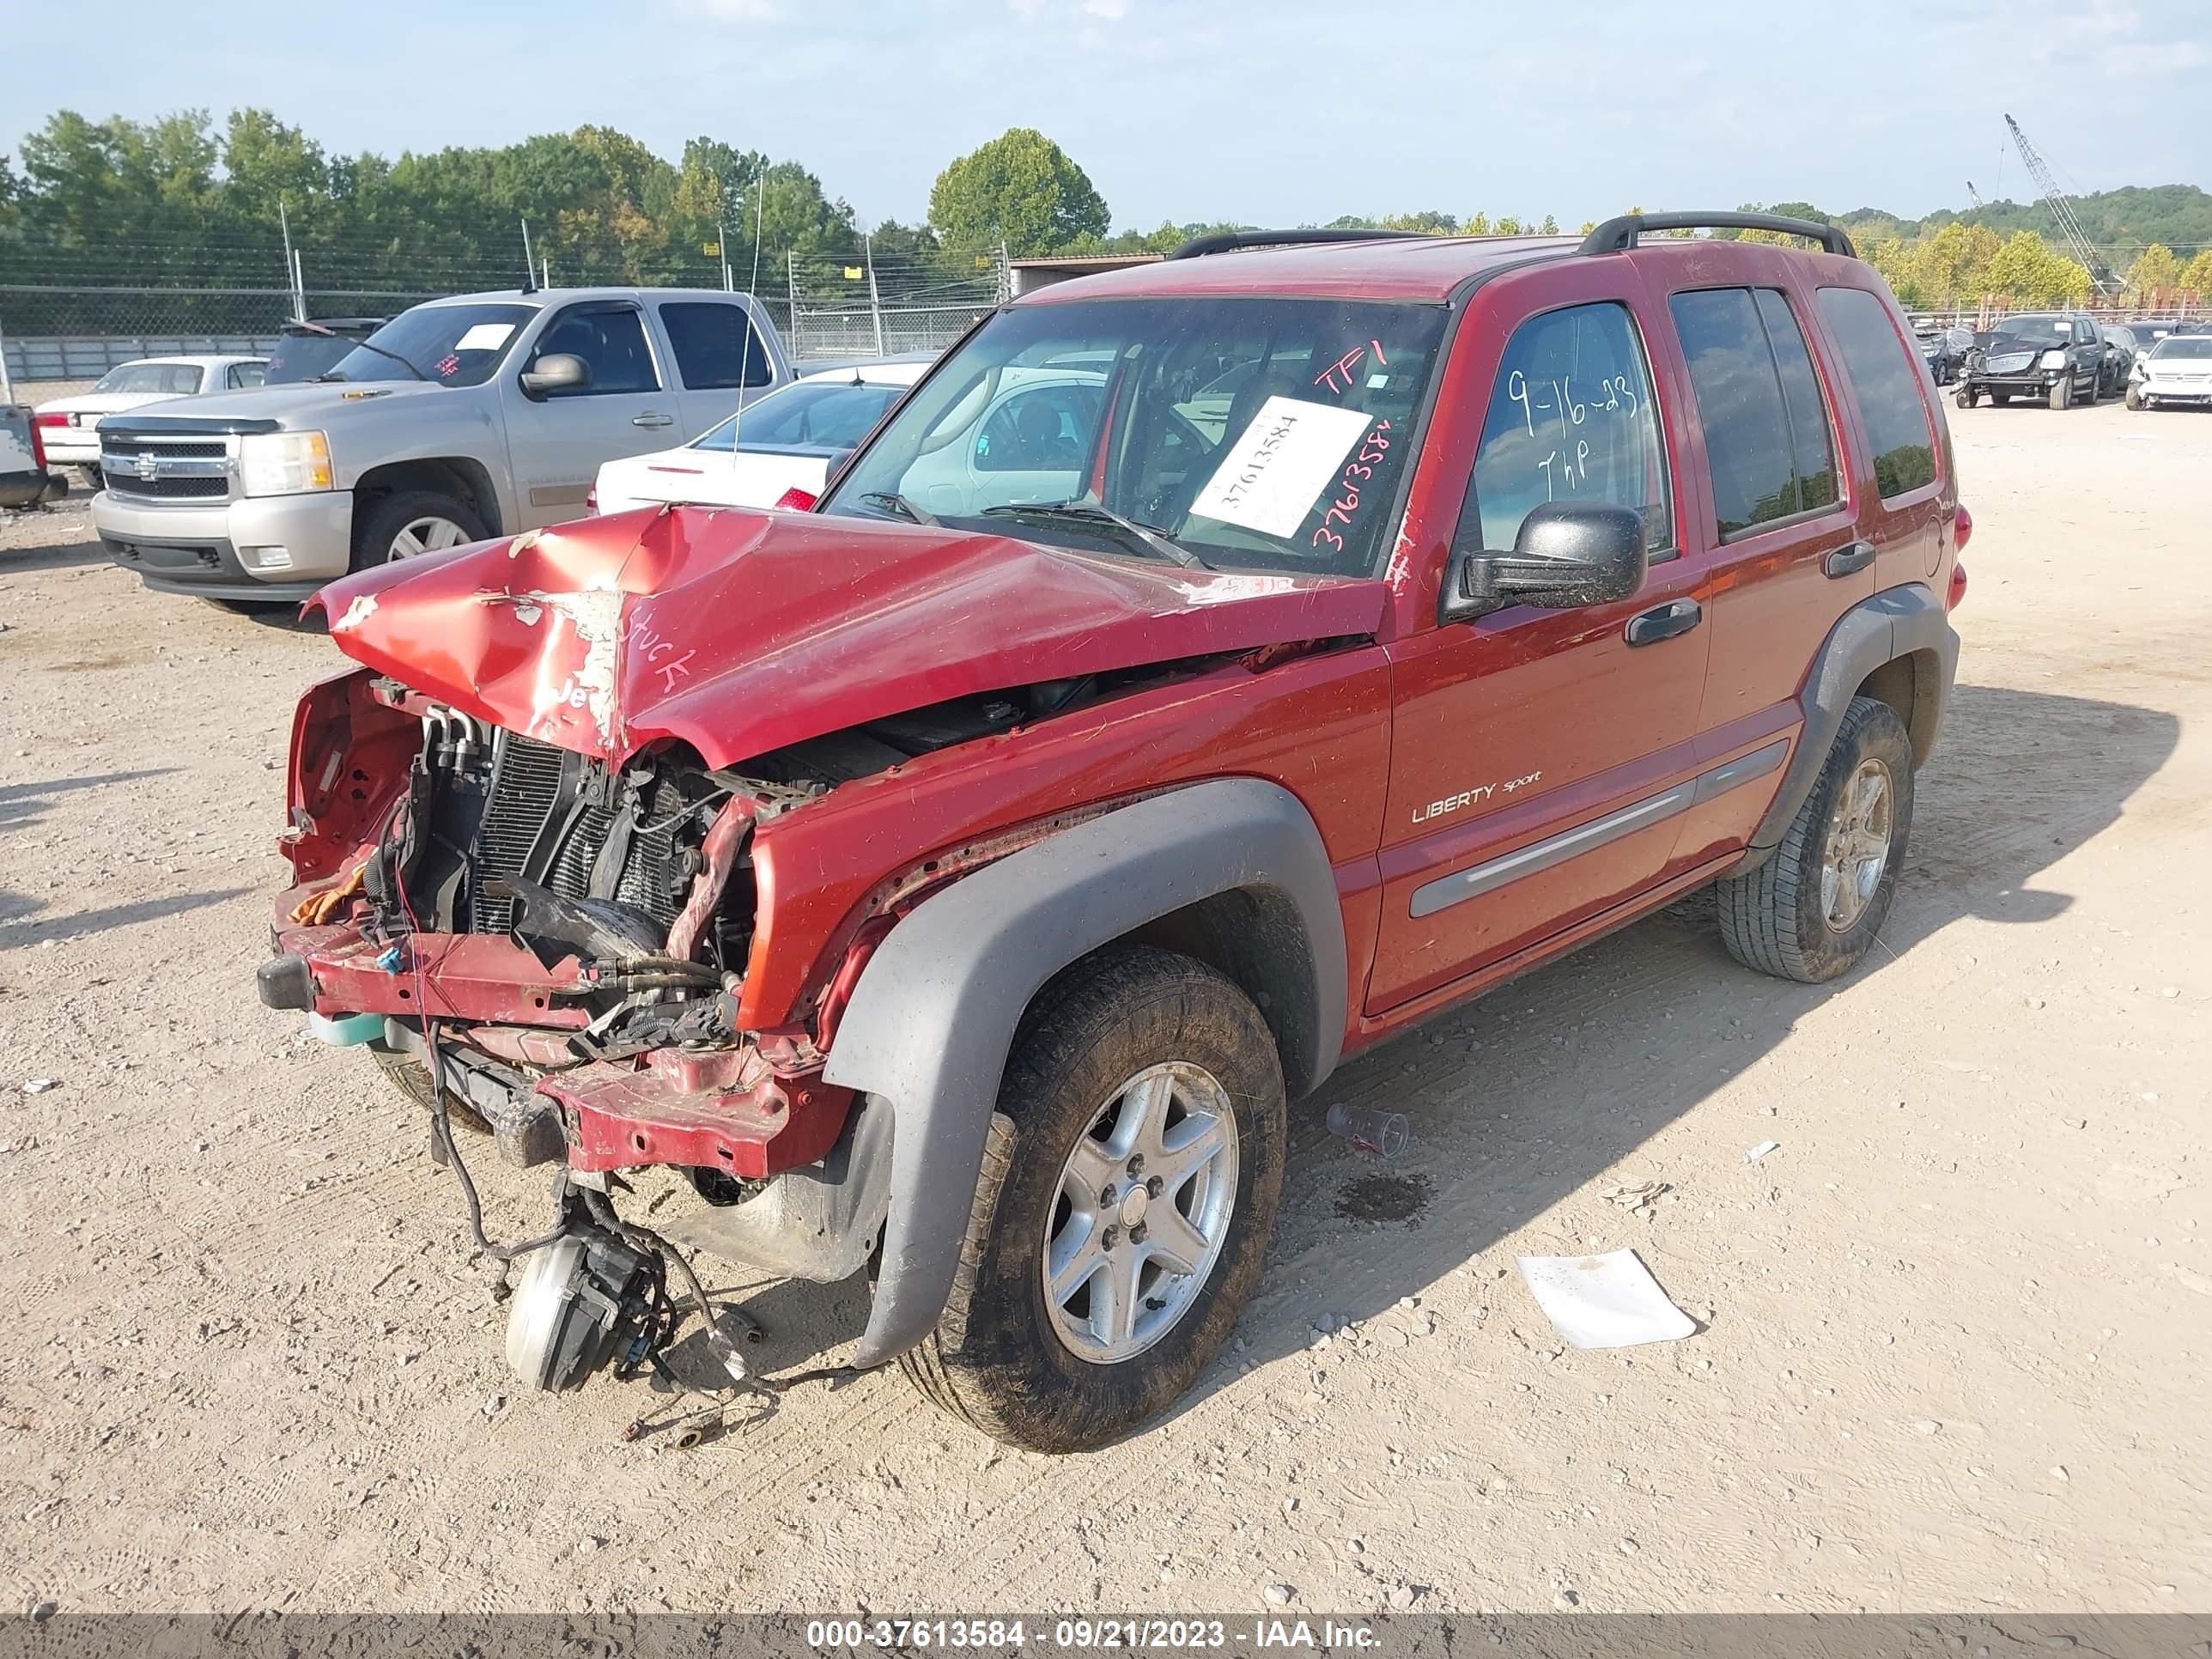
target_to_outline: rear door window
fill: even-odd
[[[770,384],[775,376],[768,354],[744,308],[735,304],[710,301],[670,301],[659,305],[660,316],[672,347],[684,386],[688,390],[729,389]]]
[[[1930,483],[1935,477],[1935,434],[1917,372],[1907,358],[1887,308],[1875,294],[1851,288],[1821,288],[1816,296],[1821,317],[1836,343],[1873,452],[1878,493],[1887,500]]]
[[[1759,526],[1828,507],[1838,499],[1832,443],[1824,403],[1798,326],[1780,293],[1732,289],[1680,293],[1668,304],[1688,362],[1711,476],[1718,531],[1723,541],[1751,532]]]
[[[1606,301],[1545,313],[1520,325],[1502,355],[1457,537],[1458,544],[1504,550],[1512,548],[1522,521],[1534,508],[1553,500],[1624,507],[1639,514],[1652,556],[1665,557],[1674,544],[1658,426],[1642,343],[1626,307]]]

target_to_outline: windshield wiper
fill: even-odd
[[[856,498],[865,504],[878,504],[915,524],[928,526],[939,526],[939,521],[933,514],[913,503],[901,495],[886,492],[867,492]]]
[[[1028,517],[1110,526],[1122,532],[1126,537],[1177,564],[1190,568],[1210,571],[1213,568],[1195,553],[1173,540],[1164,530],[1133,520],[1097,503],[1071,500],[1054,502],[1014,504],[983,508],[983,516]]]
[[[430,383],[438,383],[409,360],[397,353],[374,344],[367,340],[352,341],[354,346],[392,361],[407,368],[417,380]],[[344,338],[335,331],[301,319],[295,325],[319,336],[335,339]],[[337,375],[312,377],[317,380],[345,379]]]

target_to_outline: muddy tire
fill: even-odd
[[[1056,1455],[1099,1448],[1162,1413],[1189,1388],[1224,1342],[1260,1275],[1283,1177],[1288,1110],[1279,1060],[1269,1029],[1254,1004],[1224,975],[1189,958],[1149,947],[1109,947],[1060,974],[1039,994],[1018,1030],[989,1130],[980,1181],[952,1291],[934,1333],[900,1361],[918,1389],[940,1408],[1006,1444]]]
[[[1891,706],[1868,697],[1853,698],[1815,785],[1774,854],[1759,867],[1717,883],[1718,915],[1723,943],[1739,963],[1778,977],[1812,984],[1849,972],[1870,947],[1887,917],[1909,837],[1913,800],[1912,753],[1905,726]]]
[[[1970,386],[1961,386],[1954,395],[1954,405],[1960,410],[1972,410],[1976,406],[1977,394]]]
[[[2124,407],[2130,411],[2139,411],[2145,407],[2145,402],[2136,388],[2131,385],[2125,394]]]
[[[351,568],[358,571],[483,539],[489,533],[472,508],[453,497],[429,491],[404,491],[380,499],[356,518],[354,527]]]
[[[368,1052],[387,1079],[399,1092],[421,1108],[426,1116],[434,1109],[433,1087],[428,1067],[410,1054],[373,1042],[368,1045]],[[471,1107],[447,1090],[450,1120],[463,1127],[482,1133],[490,1133],[489,1126]]]
[[[2072,377],[2069,375],[2053,385],[2050,389],[2047,400],[2048,407],[2054,411],[2064,410],[2072,405],[2074,396]]]

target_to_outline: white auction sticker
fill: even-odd
[[[1275,396],[1269,398],[1235,442],[1191,507],[1193,514],[1285,538],[1294,534],[1326,489],[1334,484],[1345,457],[1369,428],[1372,418],[1364,411]]]
[[[453,348],[455,352],[469,350],[495,350],[503,345],[514,331],[514,324],[503,322],[486,322],[471,325]]]

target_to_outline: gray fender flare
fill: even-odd
[[[1312,817],[1294,795],[1266,781],[1242,777],[1198,783],[1120,807],[1009,855],[929,897],[895,927],[870,959],[838,1024],[825,1079],[886,1099],[893,1110],[891,1200],[870,1320],[851,1363],[874,1366],[915,1346],[933,1330],[951,1291],[980,1176],[983,1148],[1016,1026],[1031,999],[1054,973],[1094,949],[1193,903],[1237,890],[1263,890],[1296,911],[1311,959],[1310,1009],[1273,1011],[1271,1025],[1292,1033],[1285,1072],[1309,1089],[1328,1076],[1338,1060],[1347,1007],[1345,934],[1334,873]]]
[[[1936,669],[1915,683],[1913,731],[1916,764],[1926,757],[1949,700],[1960,642],[1940,601],[1930,588],[1917,581],[1882,591],[1845,612],[1831,630],[1813,665],[1802,694],[1802,730],[1780,788],[1750,842],[1751,851],[1729,873],[1757,866],[1779,845],[1820,775],[1854,693],[1870,674],[1891,661],[1931,653]]]

